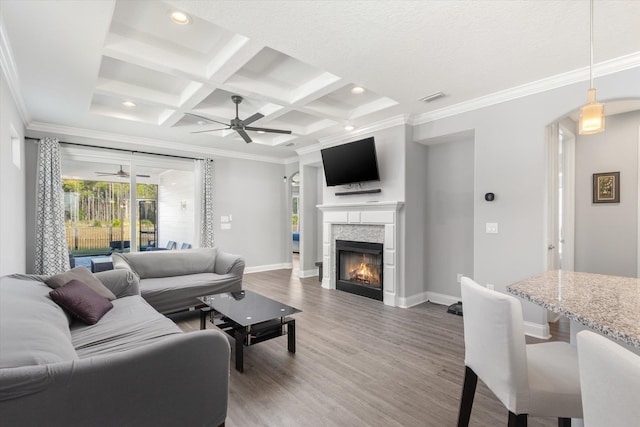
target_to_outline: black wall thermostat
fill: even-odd
[[[491,192],[487,193],[486,192],[485,197],[484,195],[486,201],[492,201],[496,198],[495,197],[494,193],[489,193]]]

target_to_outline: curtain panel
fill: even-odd
[[[200,232],[200,247],[205,248],[210,248],[214,247],[214,216],[213,209],[214,205],[213,192],[213,160],[209,159],[205,159],[201,161],[201,186],[201,211],[200,219],[201,223]]]
[[[59,144],[57,138],[44,138],[39,141],[38,147],[37,170],[37,187],[36,192],[37,196],[35,240],[35,258],[34,273],[49,275],[60,273],[70,268],[64,221],[65,217]]]

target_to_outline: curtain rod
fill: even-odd
[[[74,143],[62,141],[57,141],[61,144],[69,145],[74,146],[94,148],[108,150],[112,150],[126,152],[134,154],[142,154],[159,156],[176,158],[192,160],[204,160],[203,158],[199,158],[184,156],[156,153],[134,150],[118,148],[110,147],[93,146],[88,144]],[[38,141],[43,138],[37,138],[25,136],[24,138],[31,140]]]

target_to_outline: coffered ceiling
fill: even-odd
[[[295,151],[328,138],[348,138],[350,133],[395,117],[424,119],[514,88],[569,72],[576,72],[576,81],[585,80],[589,56],[588,1],[268,1],[128,1],[0,0],[2,64],[30,134],[61,134],[67,140],[183,154],[206,153],[286,159],[295,155]],[[640,64],[640,1],[596,1],[595,61],[602,62],[625,56],[627,66]],[[202,131],[223,128],[236,116],[232,95],[243,96],[237,112],[240,119],[262,114],[251,126],[290,130],[292,134],[248,132],[253,142],[248,145],[233,129]],[[171,11],[184,11],[191,22],[180,26],[170,19]],[[430,103],[420,102],[420,98],[442,90],[447,96]],[[354,94],[357,86],[365,90]],[[187,113],[212,119],[204,120]]]

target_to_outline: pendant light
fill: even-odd
[[[587,94],[587,104],[583,105],[580,109],[579,123],[578,127],[580,135],[587,135],[596,134],[604,131],[605,125],[604,105],[600,103],[596,102],[596,91],[593,82],[593,6],[594,0],[590,0],[590,81],[590,87]]]

